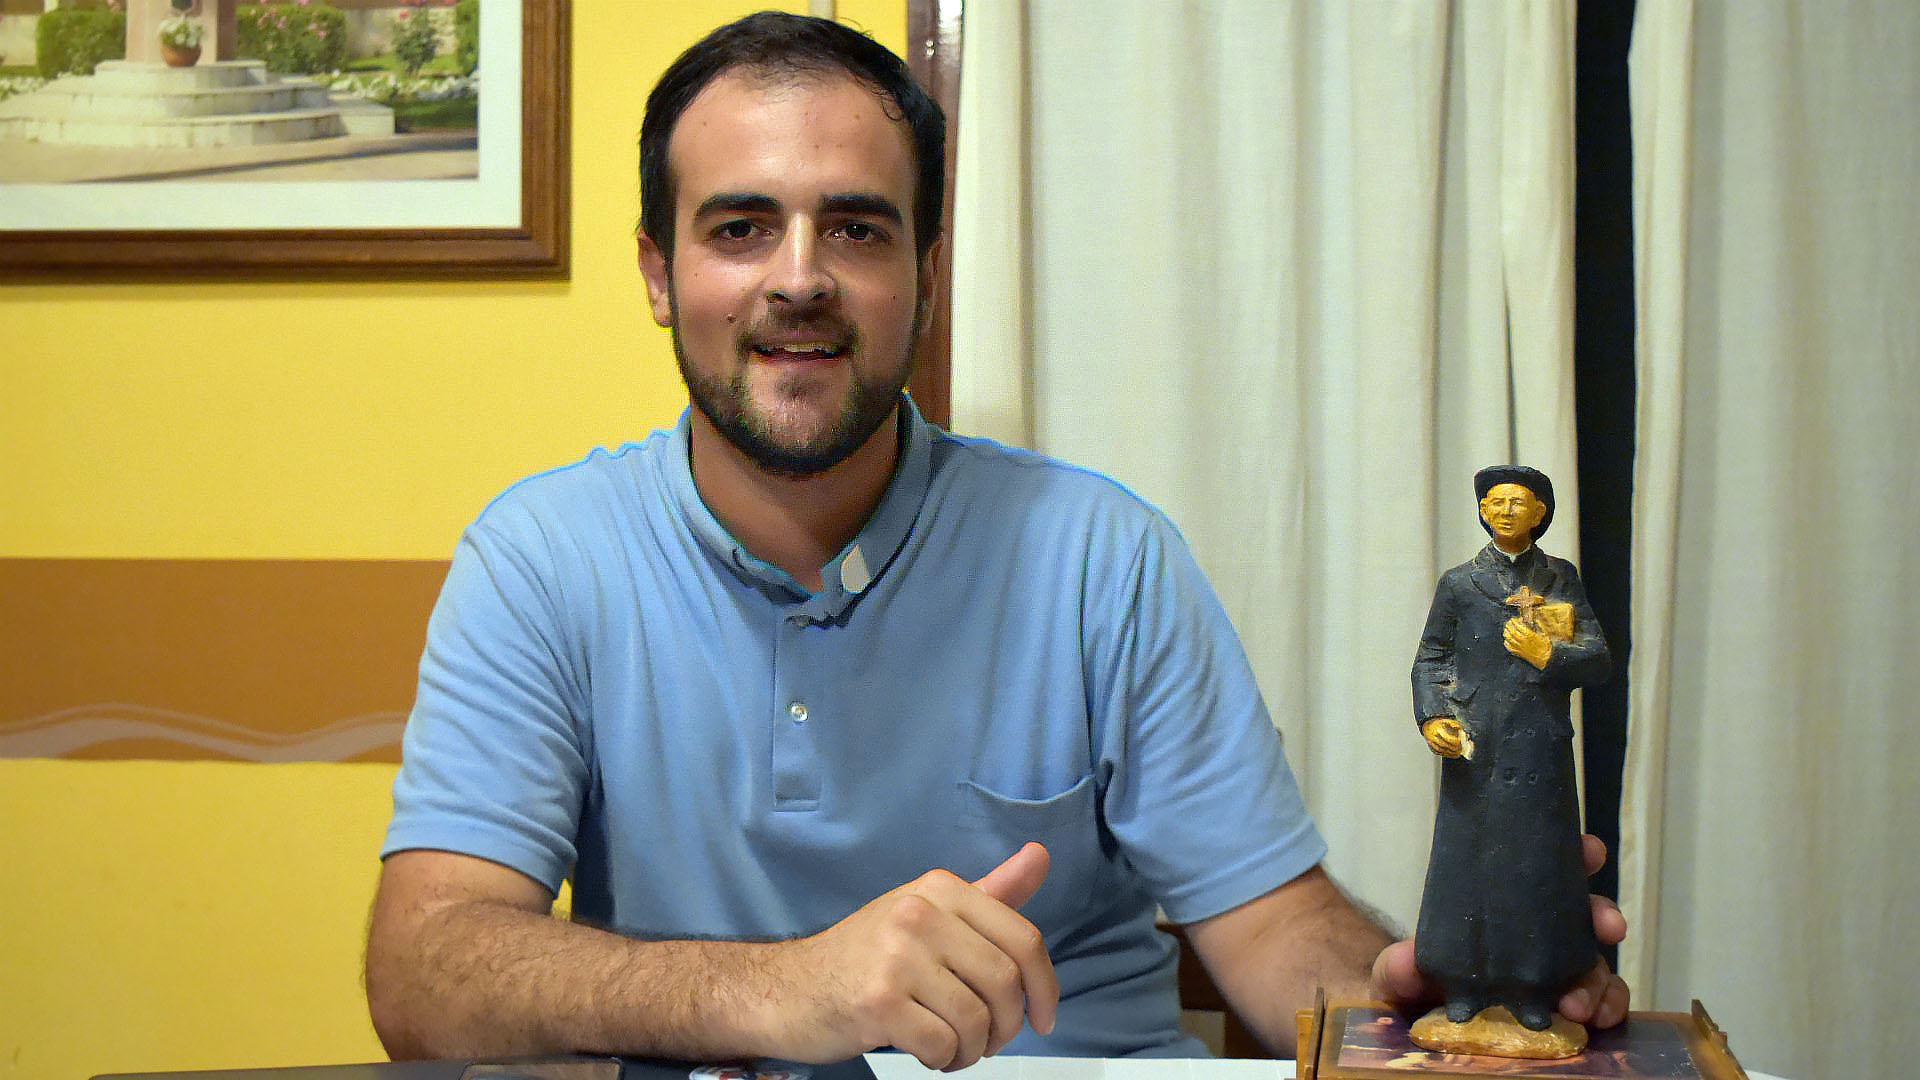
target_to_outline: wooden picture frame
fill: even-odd
[[[23,281],[266,279],[271,280],[346,279],[405,277],[442,279],[565,278],[569,269],[570,172],[570,0],[518,0],[521,31],[519,221],[511,226],[97,229],[0,229],[0,280]]]

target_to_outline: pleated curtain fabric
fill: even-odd
[[[1828,3],[1639,0],[1631,61],[1640,337],[1634,572],[1635,645],[1625,844],[1637,862],[1640,952],[1624,965],[1663,1008],[1703,1000],[1748,1066],[1790,1077],[1911,1075],[1914,981],[1920,962],[1920,860],[1906,828],[1920,818],[1920,751],[1915,750],[1910,674],[1919,669],[1920,499],[1913,434],[1920,429],[1920,141],[1920,6],[1904,0],[1838,0]]]
[[[1577,508],[1571,415],[1572,2],[1221,2],[968,0],[955,206],[954,426],[1106,472],[1166,511],[1190,542],[1242,638],[1343,883],[1409,928],[1417,911],[1432,828],[1436,766],[1413,724],[1408,671],[1438,575],[1483,545],[1470,478],[1479,466],[1519,459],[1549,473],[1560,499],[1547,550],[1576,558]]]

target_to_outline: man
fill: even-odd
[[[1597,951],[1585,880],[1573,762],[1570,689],[1603,681],[1610,672],[1609,651],[1572,564],[1539,551],[1537,541],[1550,525],[1555,498],[1547,476],[1523,465],[1483,468],[1473,479],[1482,523],[1492,540],[1473,560],[1449,570],[1440,581],[1412,669],[1416,721],[1431,750],[1443,759],[1440,801],[1417,939],[1418,967],[1442,985],[1450,1023],[1464,1024],[1489,1005],[1506,1005],[1520,1025],[1546,1031],[1563,988],[1593,967]]]
[[[366,985],[377,1030],[396,1057],[572,1049],[712,1060],[760,1056],[826,1062],[888,1045],[948,1069],[1000,1051],[1093,1055],[1199,1052],[1176,1028],[1170,945],[1152,927],[1156,901],[1181,922],[1227,992],[1276,1049],[1292,1047],[1293,1012],[1320,984],[1346,994],[1376,993],[1417,994],[1409,946],[1392,947],[1317,868],[1325,848],[1307,817],[1234,635],[1174,531],[1157,513],[1103,478],[928,428],[900,394],[933,296],[945,120],[885,48],[828,21],[760,14],[715,32],[676,61],[650,96],[642,132],[642,268],[655,321],[670,329],[692,403],[678,431],[526,482],[496,501],[464,537],[431,624],[369,936]],[[573,881],[573,922],[547,917],[561,879]]]

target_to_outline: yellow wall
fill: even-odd
[[[637,201],[633,154],[645,90],[671,57],[714,24],[767,4],[693,0],[583,0],[573,5],[573,271],[559,284],[0,285],[0,558],[443,558],[487,500],[516,479],[671,423],[683,403],[665,336],[648,320],[631,252]],[[379,1053],[360,1000],[357,958],[392,771],[386,766],[0,760],[0,1077],[70,1078],[108,1071],[372,1060]],[[839,14],[899,50],[906,38],[903,0],[840,0]]]
[[[361,995],[357,960],[394,767],[383,765],[279,766],[201,762],[99,762],[13,760],[0,762],[0,862],[7,880],[0,892],[0,927],[5,927],[0,982],[0,1075],[70,1080],[108,1071],[379,1060]]]

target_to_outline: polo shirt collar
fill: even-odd
[[[799,605],[798,613],[823,622],[837,617],[884,573],[904,544],[927,493],[930,481],[933,433],[909,399],[902,397],[899,418],[902,446],[893,478],[877,507],[859,534],[822,569],[822,592],[810,598],[784,572],[746,552],[712,515],[693,486],[690,457],[691,407],[684,411],[662,461],[664,478],[699,542],[745,583],[761,589],[777,600]]]

